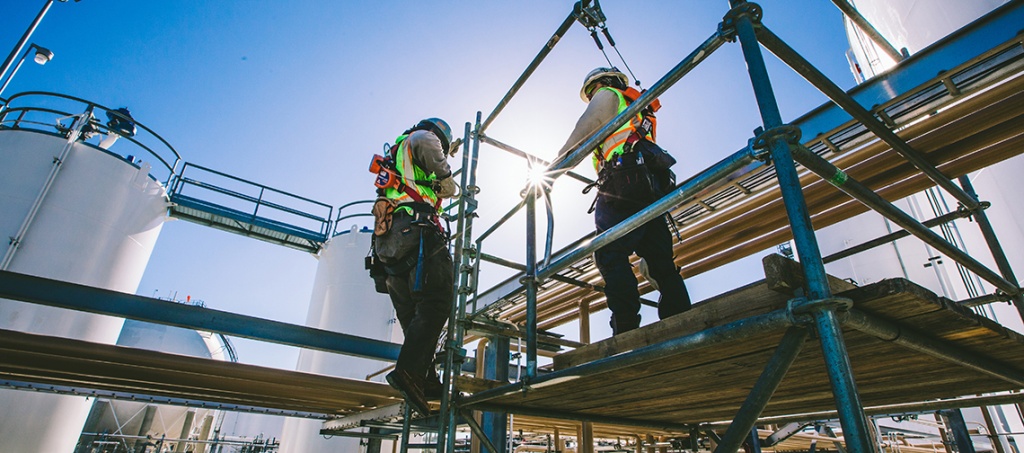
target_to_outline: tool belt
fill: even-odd
[[[653,142],[643,139],[628,141],[625,152],[605,162],[598,174],[598,181],[584,189],[584,193],[588,193],[594,186],[598,187],[598,196],[605,200],[606,204],[614,209],[627,210],[637,210],[646,206],[665,195],[675,187],[675,175],[669,168],[676,163],[674,158]]]

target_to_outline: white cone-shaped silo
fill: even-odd
[[[168,203],[164,188],[148,175],[149,164],[135,165],[121,156],[80,141],[68,145],[68,139],[55,132],[0,128],[0,238],[19,238],[18,244],[0,245],[6,264],[5,270],[129,293],[136,291],[167,212]],[[76,396],[62,396],[14,390],[0,391],[0,451],[26,453],[69,452],[73,450],[89,411],[92,401]],[[123,319],[0,299],[0,328],[112,344],[116,342]],[[51,179],[57,159],[67,151],[56,173]]]
[[[392,337],[401,334],[388,295],[376,292],[373,283],[364,267],[364,259],[368,254],[372,233],[369,229],[353,227],[329,240],[321,251],[306,323],[307,326],[383,341],[401,341]],[[323,422],[317,420],[289,418],[285,423],[281,441],[281,453],[307,453],[327,451],[360,452],[359,439],[338,437],[326,439],[318,433]],[[303,349],[300,353],[297,367],[299,371],[349,378],[362,379],[387,367],[390,363]],[[377,376],[374,380],[381,381],[383,377]]]
[[[134,438],[148,436],[157,440],[163,439],[166,446],[175,445],[175,451],[184,451],[185,445],[177,439],[208,440],[200,437],[205,419],[220,417],[219,411],[207,409],[155,404],[143,401],[112,400],[100,399],[94,401],[88,418],[83,429],[77,452],[87,453],[110,442],[121,442],[130,446],[142,445],[142,440]],[[176,327],[126,319],[116,345],[217,360],[230,360],[229,347],[225,338],[215,334]],[[193,448],[204,444],[191,443]]]

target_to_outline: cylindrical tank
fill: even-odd
[[[373,282],[364,268],[364,259],[369,251],[372,233],[369,229],[354,227],[331,238],[321,250],[306,323],[307,326],[385,341],[400,341],[401,335],[388,294],[376,293]],[[352,438],[325,438],[319,434],[322,423],[318,420],[289,418],[285,423],[281,445],[281,453],[305,453],[325,451],[360,451],[359,440]],[[318,351],[302,350],[299,355],[297,370],[326,375],[362,379],[387,367],[389,363]],[[374,379],[381,381],[381,375]]]
[[[906,49],[911,54],[915,53],[987,13],[1008,0],[930,0],[926,2],[879,0],[851,0],[858,11],[897,50]],[[894,66],[895,62],[849,20],[845,20],[851,55],[856,64],[852,69],[858,80],[870,78]]]
[[[218,417],[218,411],[167,405],[158,405],[142,401],[112,400],[101,399],[94,401],[76,452],[87,453],[106,442],[120,442],[132,446],[139,446],[143,442],[135,437],[148,437],[155,440],[165,439],[166,446],[175,445],[175,451],[185,451],[185,445],[178,446],[177,442],[166,439],[199,439],[203,422],[208,417]],[[217,360],[230,360],[229,347],[225,338],[215,334],[176,327],[131,320],[126,320],[116,344],[122,346]]]
[[[61,134],[23,128],[2,128],[0,135],[0,238],[13,238],[24,232],[13,255],[6,240],[0,246],[9,257],[6,270],[129,293],[136,291],[167,212],[167,197],[163,186],[148,175],[149,165],[137,165],[118,155],[81,141],[73,141],[51,184],[47,184],[57,158],[64,153],[68,140]],[[23,452],[72,452],[92,402],[78,396],[62,396],[12,390],[0,391],[0,451]],[[116,342],[123,319],[0,299],[0,328],[109,344]]]

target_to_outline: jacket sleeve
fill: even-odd
[[[609,90],[599,90],[594,96],[585,111],[578,120],[574,129],[558,153],[559,160],[568,152],[584,141],[616,116],[618,108],[618,97]]]
[[[414,161],[419,165],[428,173],[434,173],[438,179],[444,179],[450,177],[452,172],[446,159],[447,155],[442,148],[440,140],[431,132],[421,130],[412,132],[407,139],[410,143]]]

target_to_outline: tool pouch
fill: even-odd
[[[374,217],[374,236],[381,236],[388,232],[392,228],[394,210],[397,205],[396,201],[388,198],[380,197],[375,201],[372,209],[372,213]]]

